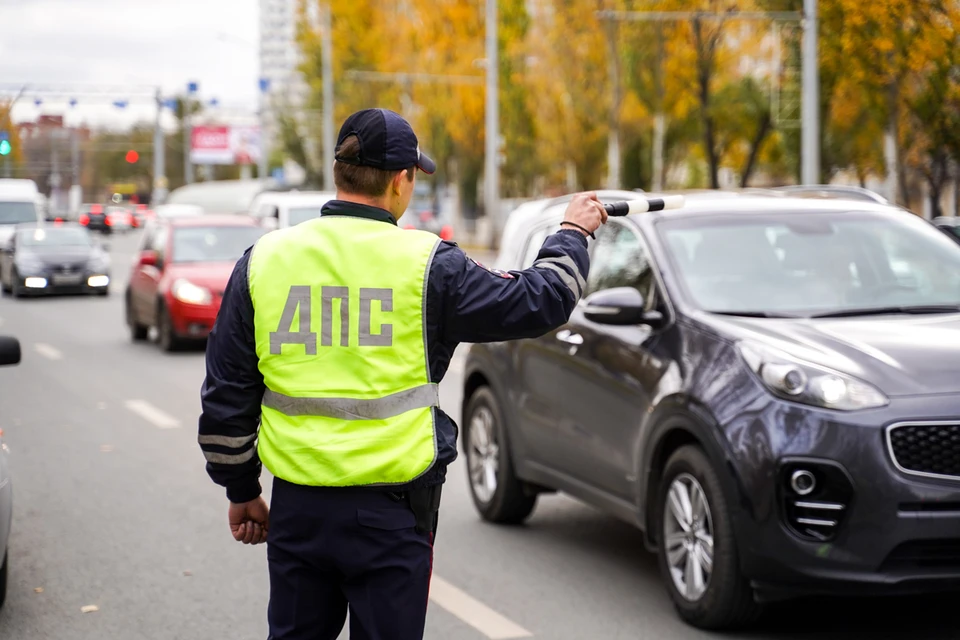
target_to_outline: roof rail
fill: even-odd
[[[795,185],[774,188],[770,190],[784,192],[796,196],[804,197],[835,198],[846,198],[882,204],[889,204],[888,200],[875,192],[858,186],[840,185]]]

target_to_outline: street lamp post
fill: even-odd
[[[323,120],[323,127],[322,136],[323,140],[324,188],[328,190],[334,190],[333,168],[335,155],[334,150],[334,121],[333,70],[332,19],[330,1],[322,3],[322,60]]]
[[[192,102],[192,96],[196,94],[198,90],[198,82],[189,82],[187,86],[187,94],[185,97],[183,107],[183,126],[184,138],[183,142],[184,152],[184,174],[185,184],[191,184],[194,180],[193,166],[191,162],[192,130],[192,116],[191,112]]]
[[[156,91],[156,118],[153,145],[154,166],[153,187],[151,198],[151,204],[155,207],[163,201],[167,192],[167,179],[165,173],[165,140],[162,125],[162,116],[164,103],[159,87]]]
[[[817,0],[804,0],[803,33],[803,63],[802,73],[803,77],[802,136],[802,170],[801,181],[805,184],[818,184],[820,180],[820,152],[819,95],[818,40]]]
[[[258,178],[262,181],[267,179],[269,143],[267,129],[268,128],[267,113],[268,94],[270,86],[269,79],[264,77],[259,78],[260,100],[259,116],[260,134],[260,152],[258,166]]]
[[[486,47],[485,153],[485,165],[484,180],[485,194],[484,199],[487,219],[492,228],[499,220],[499,115],[498,76],[499,64],[498,57],[497,0],[486,0],[486,23],[485,27]]]

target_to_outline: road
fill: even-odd
[[[12,538],[10,595],[0,618],[2,640],[264,639],[266,635],[267,574],[264,547],[247,547],[233,542],[226,526],[226,497],[206,476],[195,433],[203,368],[202,349],[167,355],[151,344],[131,344],[122,317],[122,293],[137,237],[133,234],[111,240],[116,282],[110,298],[62,298],[19,301],[7,297],[0,300],[0,333],[18,336],[23,347],[23,364],[0,372],[0,422],[12,453],[16,505]],[[680,640],[715,637],[688,628],[677,620],[662,586],[654,558],[643,551],[640,532],[561,495],[544,498],[526,527],[497,527],[480,522],[470,502],[462,460],[450,469],[442,510],[426,638],[452,640],[528,637],[547,640]],[[804,602],[775,606],[756,630],[726,638],[769,640],[804,638],[835,640],[857,637],[932,640],[960,638],[953,601],[944,597],[905,600]],[[441,405],[459,419],[460,377],[456,362],[441,388]],[[89,604],[99,610],[81,614]]]

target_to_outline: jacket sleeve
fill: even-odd
[[[199,419],[199,443],[207,461],[206,470],[214,482],[226,488],[227,498],[237,504],[254,499],[261,494],[260,476],[261,464],[257,454],[256,441],[260,418],[261,402],[265,387],[255,347],[253,306],[247,283],[250,250],[238,262],[227,284],[215,324],[209,336],[206,351],[206,375],[201,392],[202,413]]]
[[[561,230],[546,239],[533,265],[526,270],[507,272],[482,266],[453,244],[445,243],[437,250],[430,276],[437,289],[437,297],[442,300],[442,339],[448,343],[471,342],[487,342],[537,337],[564,324],[569,318],[583,293],[589,266],[586,238],[576,230]]]

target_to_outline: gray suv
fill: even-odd
[[[591,264],[580,302],[567,324],[536,339],[471,346],[464,368],[463,440],[473,500],[483,519],[500,523],[521,523],[532,513],[539,495],[560,490],[638,526],[658,558],[666,587],[682,619],[700,628],[723,629],[753,621],[763,603],[803,595],[890,595],[960,589],[960,247],[932,225],[907,211],[865,198],[754,191],[749,193],[690,195],[684,209],[611,218],[591,243]],[[565,200],[527,208],[524,224],[511,227],[498,268],[522,269],[533,264],[543,238],[561,222]]]

